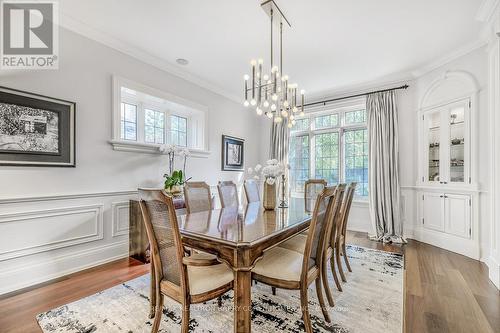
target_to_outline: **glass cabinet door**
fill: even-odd
[[[465,157],[466,135],[466,124],[465,120],[466,116],[466,107],[463,105],[455,105],[448,109],[449,129],[449,173],[447,178],[450,183],[463,183],[465,180],[465,163],[466,155]]]
[[[441,112],[435,111],[436,112],[431,112],[425,115],[424,119],[426,120],[425,125],[426,123],[427,135],[426,142],[428,149],[428,157],[427,155],[428,162],[426,166],[427,168],[427,177],[426,181],[431,182],[439,182],[441,172],[440,168],[441,144],[441,133],[442,129],[441,122]]]

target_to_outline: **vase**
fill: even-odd
[[[263,206],[265,210],[273,210],[276,208],[277,200],[277,191],[276,182],[271,185],[266,182],[264,182],[263,201]]]
[[[174,197],[178,197],[182,195],[182,191],[183,189],[181,185],[175,185],[170,188],[166,188],[165,191],[167,193]]]

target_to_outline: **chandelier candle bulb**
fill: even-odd
[[[245,87],[245,104],[248,103],[248,83],[249,77],[248,75],[244,75]],[[244,105],[247,106],[249,105]]]
[[[255,85],[256,67],[256,61],[254,60],[251,61],[252,69],[252,100],[256,99],[255,98]]]

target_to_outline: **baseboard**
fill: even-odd
[[[65,276],[73,273],[127,257],[128,255],[128,241],[122,241],[96,247],[89,249],[62,255],[31,265],[27,265],[6,271],[0,272],[0,280],[3,281],[0,287],[0,295],[11,292]]]
[[[492,256],[490,256],[487,261],[486,263],[489,269],[489,278],[493,283],[496,287],[496,288],[500,290],[500,265],[498,261]]]

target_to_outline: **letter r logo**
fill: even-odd
[[[40,55],[53,53],[54,23],[53,3],[30,3],[2,2],[3,53],[5,54],[26,55]]]

